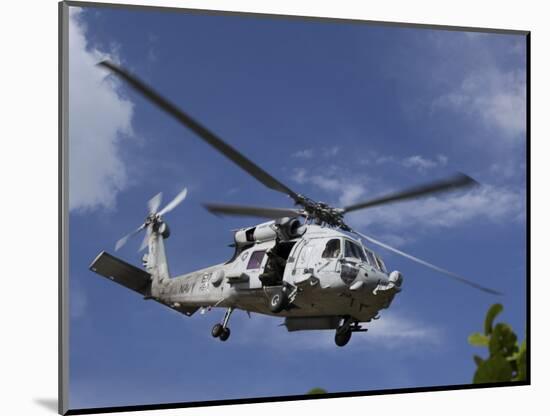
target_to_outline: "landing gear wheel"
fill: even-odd
[[[219,334],[219,338],[221,341],[225,341],[229,338],[230,334],[230,329],[226,327],[227,328],[222,328],[222,331],[220,335]]]
[[[211,333],[214,338],[220,337],[223,331],[223,326],[219,323],[218,323],[213,326]]]
[[[288,304],[288,297],[286,289],[282,289],[274,293],[270,299],[269,305],[271,312],[275,313],[279,313],[280,312],[286,308]]]
[[[336,345],[340,347],[344,346],[348,343],[351,338],[352,332],[348,329],[349,330],[337,331],[336,330],[335,341]]]

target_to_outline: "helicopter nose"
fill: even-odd
[[[397,271],[392,271],[389,276],[389,281],[398,287],[401,287],[403,280],[403,276],[401,272]]]
[[[369,264],[365,262],[360,262],[356,267],[357,272],[353,281],[349,283],[349,289],[353,291],[358,291],[364,289],[372,288],[377,282],[377,278],[373,274],[369,272]]]

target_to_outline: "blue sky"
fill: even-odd
[[[70,309],[70,408],[76,408],[301,394],[318,385],[332,392],[470,383],[474,370],[473,353],[482,353],[466,343],[467,335],[480,329],[488,305],[500,300],[506,308],[502,316],[522,337],[525,329],[525,40],[523,36],[451,32],[328,22],[88,8],[72,10],[70,20]],[[297,192],[340,206],[463,170],[483,185],[471,191],[366,210],[347,217],[351,226],[429,261],[506,293],[499,299],[454,282],[416,264],[373,246],[391,268],[404,273],[404,290],[365,334],[356,334],[345,349],[334,346],[332,331],[287,333],[279,319],[237,312],[232,316],[230,341],[221,344],[210,336],[210,327],[222,317],[223,309],[187,318],[89,272],[88,266],[100,250],[112,251],[116,240],[139,225],[146,214],[146,201],[161,190],[167,200],[187,185],[189,198],[166,218],[173,231],[166,248],[173,276],[225,260],[231,256],[232,229],[255,223],[253,219],[216,218],[203,209],[200,202],[224,202],[286,207],[291,203],[284,195],[268,190],[157,109],[93,65],[105,57],[123,64]],[[120,257],[139,266],[138,240],[119,251]]]

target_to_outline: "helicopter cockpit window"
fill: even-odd
[[[345,244],[345,257],[348,257],[360,259],[366,262],[367,260],[366,256],[362,248],[358,245],[346,239]]]
[[[366,254],[370,265],[376,268],[379,268],[375,258],[375,255],[370,251],[366,249],[365,250]]]
[[[266,251],[264,250],[260,250],[262,251],[254,251],[250,257],[247,267],[247,269],[259,269]]]
[[[385,273],[387,273],[387,269],[382,259],[377,255],[376,254],[376,259],[379,265],[380,270],[384,272]]]
[[[327,242],[327,243],[325,248],[322,254],[322,258],[337,258],[340,254],[341,251],[340,246],[340,239],[332,239]]]

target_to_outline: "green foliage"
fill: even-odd
[[[489,349],[491,356],[500,355],[504,357],[508,357],[513,355],[514,353],[518,351],[517,337],[510,326],[506,324],[502,323],[498,323],[494,328],[490,338],[489,345]]]
[[[512,381],[513,372],[511,367],[506,359],[500,355],[496,355],[490,357],[479,365],[472,381],[476,384],[483,383]]]
[[[495,318],[502,312],[503,308],[502,304],[494,304],[489,309],[486,316],[484,327],[484,334],[478,332],[471,334],[468,338],[468,342],[474,346],[488,348],[489,354],[488,358],[484,359],[477,355],[474,355],[474,360],[477,366],[473,381],[475,384],[484,383],[502,382],[511,381],[521,381],[526,379],[526,358],[527,350],[526,341],[525,339],[519,347],[517,337],[510,325],[503,323],[498,323],[494,325]]]
[[[479,366],[485,361],[479,356],[477,355],[474,355],[474,361],[478,367]]]
[[[493,304],[489,309],[486,316],[484,327],[484,331],[485,335],[490,335],[492,331],[493,322],[497,315],[501,313],[504,307],[500,304]]]
[[[327,391],[319,387],[316,387],[307,392],[307,394],[315,395],[316,394],[326,394],[327,392]]]
[[[471,334],[468,338],[468,342],[472,345],[482,347],[488,347],[489,345],[489,337],[478,332]]]
[[[525,380],[527,376],[526,363],[526,359],[527,349],[526,340],[524,339],[515,358],[515,360],[517,364],[517,379],[520,380]]]

